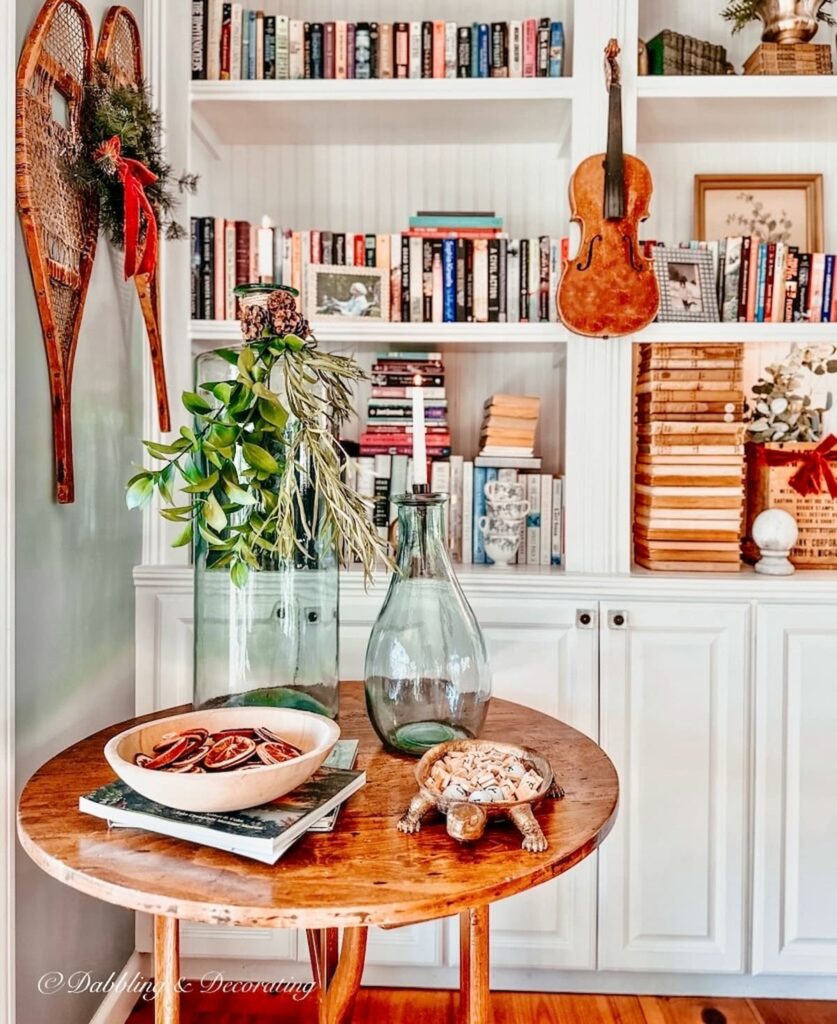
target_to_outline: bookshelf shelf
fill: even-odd
[[[531,347],[547,348],[564,345],[570,336],[562,324],[554,323],[475,323],[441,324],[387,323],[361,322],[325,322],[315,325],[317,338],[323,344],[343,344],[361,347],[370,347],[393,344],[469,347],[509,346],[525,349]],[[203,351],[218,345],[234,343],[241,340],[237,321],[198,320],[190,322],[189,335],[196,350]]]
[[[372,144],[394,145],[420,141],[425,144],[471,143],[476,144],[555,142],[568,134],[574,91],[573,78],[482,79],[239,81],[190,82],[191,113],[215,144],[253,145]]]
[[[837,76],[647,76],[636,79],[638,107],[638,142],[645,143],[754,142],[804,140],[832,137],[837,123]]]
[[[798,323],[653,323],[634,339],[639,342],[730,343],[758,344],[767,343],[793,343],[818,344],[833,343],[837,334],[837,325],[829,323],[802,324]]]

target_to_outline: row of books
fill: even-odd
[[[191,0],[191,75],[196,80],[457,78],[480,77],[559,77],[563,76],[565,39],[562,22],[547,18],[461,25],[451,21],[350,22],[344,21],[311,22],[244,8],[242,4],[217,0]]]
[[[801,252],[799,247],[780,242],[765,242],[756,237],[728,237],[721,241],[719,256],[719,305],[722,321],[755,322],[829,322],[837,320],[837,290],[834,286],[835,254]]]
[[[664,571],[737,571],[740,566],[740,537],[744,503],[744,397],[742,383],[743,344],[689,345],[641,344],[636,389],[636,442],[633,533],[635,562],[648,569]]]
[[[306,307],[305,294],[309,287],[309,267],[320,265],[377,267],[389,275],[381,319],[408,322],[519,322],[556,321],[554,297],[569,240],[545,236],[511,240],[501,229],[437,229],[418,225],[396,234],[345,233],[320,230],[298,231],[273,228],[273,282],[294,286],[300,293],[302,309]],[[191,319],[236,319],[237,307],[234,291],[236,285],[259,280],[257,235],[260,229],[246,221],[211,217],[191,218]]]
[[[471,462],[458,454],[432,461],[429,482],[431,491],[450,495],[446,521],[448,545],[452,559],[463,564],[494,564],[485,552],[479,521],[486,513],[485,485],[493,480],[525,483],[530,512],[521,525],[521,543],[517,557],[517,563],[533,566],[556,566],[562,563],[564,523],[563,500],[563,478],[540,473],[540,459],[521,460],[478,457]],[[412,459],[406,454],[380,454],[373,456],[361,456],[347,464],[348,481],[364,500],[370,516],[384,539],[390,539],[397,514],[392,498],[409,490],[413,480]],[[517,461],[531,470],[507,464]]]
[[[427,459],[449,457],[451,453],[451,438],[448,420],[444,364],[441,352],[392,352],[379,354],[372,366],[371,393],[367,407],[367,426],[360,438],[360,452],[361,456],[390,455],[411,455],[414,429],[412,392],[417,386],[422,389],[422,401]]]

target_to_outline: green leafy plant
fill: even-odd
[[[203,383],[197,392],[183,392],[182,402],[195,419],[195,427],[181,427],[180,436],[171,444],[143,441],[148,455],[164,464],[158,469],[143,468],[125,485],[128,508],[142,508],[157,492],[166,506],[160,513],[165,519],[185,525],[173,546],[189,545],[196,534],[206,550],[208,567],[229,569],[233,584],[244,587],[250,571],[274,568],[284,564],[313,565],[321,544],[332,547],[345,562],[360,561],[367,581],[386,551],[359,495],[343,482],[341,460],[345,456],[336,438],[336,430],[352,414],[351,385],[365,376],[353,358],[319,351],[305,321],[294,309],[291,290],[273,295],[287,295],[291,301],[275,308],[271,319],[263,308],[257,306],[244,325],[250,340],[241,350],[218,349],[216,355],[235,368],[229,379]],[[178,505],[174,487],[179,476],[189,503]]]
[[[99,64],[91,81],[85,88],[80,115],[79,136],[73,151],[67,154],[67,174],[72,183],[81,190],[93,193],[98,197],[100,226],[117,249],[123,246],[124,220],[123,185],[109,163],[95,157],[101,146],[116,135],[120,139],[122,156],[141,161],[158,179],[144,188],[168,239],[184,238],[185,230],[174,218],[174,211],[179,201],[178,193],[196,192],[198,177],[185,172],[175,179],[171,167],[166,160],[161,140],[162,130],[160,114],[152,106],[146,86],[137,87],[112,84],[104,65]]]
[[[759,19],[758,6],[758,0],[731,0],[722,12],[722,17],[726,20],[733,23],[732,33],[735,34],[741,31],[751,22]],[[825,9],[825,5],[830,4],[833,0],[825,0],[824,4],[817,13],[817,20],[830,25],[835,24],[833,16]]]
[[[833,346],[819,346],[804,348],[794,345],[784,363],[768,365],[764,374],[752,388],[754,398],[748,409],[750,417],[747,427],[751,440],[757,442],[818,441],[822,438],[825,413],[832,407],[832,394],[828,393],[825,407],[815,407],[810,394],[805,391],[805,369],[817,376],[837,372],[837,348]]]

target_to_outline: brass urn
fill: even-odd
[[[756,0],[756,12],[764,24],[762,42],[785,43],[806,43],[816,34],[818,26],[818,14],[826,0]]]

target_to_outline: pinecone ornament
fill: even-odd
[[[278,335],[294,334],[301,338],[306,338],[310,332],[308,321],[298,312],[294,296],[290,292],[278,290],[271,293],[267,299],[267,307],[273,331]]]
[[[248,305],[241,310],[240,325],[244,340],[251,341],[261,337],[265,328],[269,323],[268,311],[264,306],[256,305]]]

